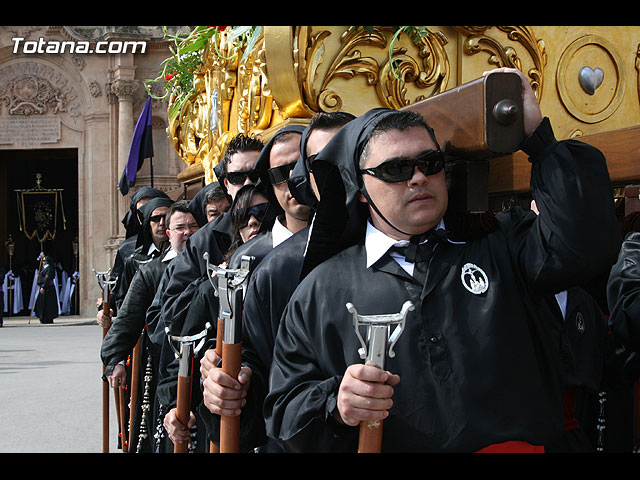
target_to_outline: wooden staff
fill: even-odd
[[[104,381],[102,383],[102,431],[103,449],[103,453],[109,453],[109,386],[108,382]],[[107,333],[108,328],[103,328],[103,341]],[[106,368],[103,363],[103,377]],[[103,309],[104,307],[104,301],[103,303]]]
[[[98,272],[93,268],[99,286],[102,291],[102,300],[103,312],[110,317],[110,300],[111,292],[115,286],[117,279],[110,280],[111,268],[105,272]],[[108,382],[102,381],[102,419],[103,453],[109,453],[109,387]],[[109,326],[103,329],[102,339],[104,339],[109,329]],[[118,400],[116,395],[116,407],[118,407]],[[103,377],[104,375],[105,367],[103,364]],[[118,408],[117,412],[119,416]]]
[[[170,345],[179,361],[177,391],[177,397],[176,414],[178,419],[183,425],[187,426],[189,421],[191,406],[193,360],[194,356],[202,346],[206,337],[207,332],[211,325],[207,323],[204,330],[198,334],[193,336],[170,336],[168,326],[165,331],[171,341]],[[174,445],[174,453],[188,453],[189,442],[176,442]],[[178,342],[180,347],[179,350],[174,347],[172,342]]]
[[[240,370],[242,357],[241,352],[242,348],[240,327],[242,310],[242,299],[235,296],[236,300],[234,313],[239,315],[233,319],[229,319],[225,324],[223,335],[222,364],[222,370],[237,380]],[[240,440],[240,416],[228,416],[222,415],[220,421],[220,453],[238,453]]]
[[[126,409],[127,402],[126,393],[126,386],[121,386],[117,388],[117,400],[120,406],[120,419],[121,441],[121,447],[123,452],[126,453],[128,452],[128,436],[127,432]]]
[[[137,406],[140,378],[139,371],[140,367],[142,335],[138,339],[132,353],[132,363],[131,370],[132,374],[131,381],[130,412],[130,427],[132,427]],[[128,445],[133,445],[133,440],[132,438],[134,429],[130,428],[128,439]],[[144,419],[140,420],[144,422]]]
[[[385,356],[393,358],[395,354],[393,348],[404,328],[407,313],[414,309],[413,303],[408,301],[403,304],[401,311],[396,314],[370,315],[359,315],[353,304],[347,303],[346,308],[353,315],[354,329],[362,346],[359,350],[360,357],[365,360],[366,365],[371,365],[384,370]],[[382,441],[383,420],[374,421],[361,421],[359,429],[359,436],[358,453],[381,453]],[[367,326],[366,342],[361,335],[359,330],[361,325]],[[391,325],[397,325],[393,332],[389,337]]]
[[[208,256],[205,252],[208,271],[212,272],[209,277],[219,299],[219,317],[218,330],[216,342],[216,350],[221,343],[222,353],[222,371],[237,379],[241,367],[242,351],[241,335],[242,331],[242,318],[244,294],[248,280],[252,261],[255,257],[245,256],[241,257],[241,267],[237,269],[226,269],[209,265]],[[240,437],[240,416],[232,416],[220,415],[220,453],[239,453]],[[217,282],[212,281],[213,276],[217,278]],[[222,335],[218,334],[221,327]],[[216,451],[211,446],[210,451]]]
[[[221,318],[217,318],[217,323],[216,344],[215,351],[217,356],[222,360],[222,346],[223,348],[222,339],[222,335],[224,322]],[[212,441],[210,443],[210,453],[220,453],[220,447]]]

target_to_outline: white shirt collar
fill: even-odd
[[[277,217],[272,228],[272,234],[273,246],[274,248],[286,240],[294,234],[281,224]]]
[[[162,260],[163,262],[167,262],[171,260],[177,256],[178,254],[171,246],[165,255]]]
[[[150,245],[149,249],[147,253],[147,255],[151,255],[154,251],[159,251],[159,250],[155,245],[153,242]]]
[[[367,256],[367,260],[366,267],[368,268],[376,262],[393,246],[403,246],[408,244],[409,240],[396,240],[390,237],[373,226],[369,219],[367,222],[367,226],[365,238],[365,248]],[[391,255],[401,267],[411,275],[413,274],[413,264],[405,261],[404,257],[392,253]],[[444,221],[441,220],[436,229],[444,228]]]

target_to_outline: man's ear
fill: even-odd
[[[365,197],[362,193],[357,194],[359,195],[359,201],[366,204],[367,203],[368,203]]]

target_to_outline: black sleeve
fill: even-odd
[[[609,325],[614,334],[628,350],[640,352],[640,232],[633,232],[623,242],[617,261],[611,270],[607,287],[607,296],[610,312]]]
[[[143,331],[147,307],[151,304],[152,298],[144,275],[138,270],[133,278],[129,289],[123,301],[118,315],[109,329],[102,343],[101,350],[101,359],[106,368],[105,374],[110,375],[118,362],[125,360],[134,347]]]
[[[556,141],[547,118],[521,147],[528,154],[532,165],[531,174],[531,188],[540,214],[526,236],[526,244],[521,250],[520,263],[530,282],[543,293],[555,293],[587,281],[608,270],[615,261],[620,244],[620,235],[616,217],[611,184],[604,155],[598,150],[587,144],[573,140]]]

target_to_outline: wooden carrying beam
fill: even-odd
[[[599,149],[605,156],[612,184],[638,183],[640,177],[640,125],[621,129],[575,137],[576,140],[589,144]],[[495,158],[491,163],[488,186],[489,192],[495,194],[500,193],[525,192],[530,190],[530,181],[531,165],[526,154],[520,151],[511,155]]]
[[[518,149],[524,138],[523,122],[522,87],[521,79],[517,74],[509,72],[494,72],[437,95],[402,108],[419,112],[433,129],[439,144],[443,151],[461,159],[483,159],[513,153]]]

